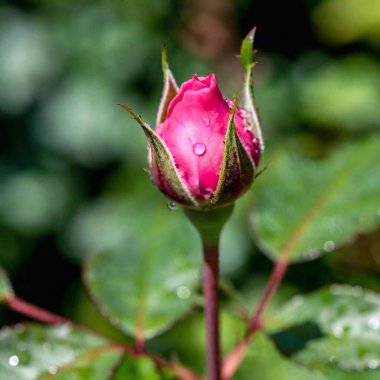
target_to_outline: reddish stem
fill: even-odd
[[[288,266],[287,257],[280,257],[273,269],[265,289],[253,316],[250,321],[248,330],[245,336],[228,355],[224,361],[222,371],[222,379],[225,380],[231,379],[245,356],[246,351],[252,340],[254,333],[262,328],[262,322],[261,320],[266,308],[272,299],[282,280],[286,272]]]
[[[220,344],[219,321],[219,301],[218,297],[219,263],[219,254],[218,247],[203,245],[204,269],[204,285],[205,307],[206,329],[207,343],[206,352],[209,380],[220,380]]]
[[[54,325],[57,324],[61,324],[67,322],[65,318],[42,309],[38,307],[20,299],[16,297],[11,297],[6,300],[6,304],[13,310],[29,317],[29,318],[37,320],[41,322]]]
[[[255,332],[261,328],[261,319],[266,308],[272,299],[282,280],[284,276],[287,269],[288,265],[287,261],[280,258],[276,263],[271,274],[265,289],[259,303],[253,316],[250,322],[249,330],[247,335],[251,335]]]

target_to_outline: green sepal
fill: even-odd
[[[172,99],[178,94],[179,90],[178,86],[171,71],[169,67],[167,55],[166,47],[167,46],[163,45],[162,50],[162,68],[163,72],[164,86],[158,112],[156,121],[156,125],[160,124],[166,119],[168,107]]]
[[[245,71],[245,75],[243,97],[243,103],[244,107],[249,114],[249,121],[252,126],[254,135],[259,139],[261,152],[264,150],[264,143],[259,118],[254,99],[253,84],[253,69],[255,65],[255,61],[256,51],[254,48],[254,40],[256,29],[257,28],[253,28],[247,35],[242,42],[241,47],[240,54],[241,62]]]
[[[197,202],[191,194],[185,183],[183,182],[175,165],[174,160],[170,152],[160,137],[149,125],[145,123],[139,115],[135,113],[132,109],[125,105],[118,104],[123,108],[129,112],[133,119],[135,119],[141,126],[147,138],[151,155],[151,164],[154,165],[158,175],[160,184],[157,184],[162,192],[170,196],[174,200],[180,204],[185,206],[194,207],[198,206]]]
[[[231,203],[244,193],[250,186],[255,176],[255,165],[248,153],[246,149],[241,142],[238,136],[234,122],[234,118],[238,104],[238,99],[236,96],[229,120],[225,138],[224,141],[225,146],[224,150],[222,163],[217,188],[214,194],[212,201],[213,206],[225,205]]]
[[[5,271],[0,267],[0,302],[5,302],[10,298],[14,297],[14,292],[12,286],[8,277]]]

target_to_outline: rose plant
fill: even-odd
[[[141,126],[148,140],[148,163],[151,180],[166,197],[180,206],[200,235],[203,252],[203,295],[201,304],[205,311],[207,380],[241,379],[281,380],[372,380],[378,377],[380,364],[380,295],[357,287],[335,284],[303,297],[297,296],[271,312],[268,307],[291,263],[314,259],[324,252],[331,252],[339,245],[348,244],[358,234],[367,234],[379,228],[380,184],[379,141],[377,137],[341,148],[316,166],[314,162],[303,161],[302,165],[286,151],[276,152],[277,160],[253,188],[254,211],[249,213],[249,224],[253,231],[258,245],[275,263],[268,281],[257,298],[254,313],[247,311],[233,289],[223,286],[245,326],[245,332],[236,340],[222,360],[220,344],[219,271],[220,236],[237,200],[248,191],[259,173],[258,167],[262,160],[264,143],[253,95],[254,33],[253,29],[242,42],[240,56],[245,73],[244,90],[231,101],[222,95],[214,73],[204,77],[195,75],[178,87],[168,64],[165,47],[162,56],[164,88],[154,129],[128,106],[122,105]],[[0,379],[25,380],[49,379],[66,380],[180,379],[185,380],[199,380],[203,377],[176,358],[167,359],[157,355],[146,341],[172,325],[196,303],[197,281],[192,275],[198,271],[197,265],[182,254],[183,246],[173,241],[182,239],[183,225],[171,227],[176,233],[167,240],[167,246],[154,248],[164,250],[164,255],[155,258],[150,245],[146,246],[145,228],[156,228],[161,215],[154,215],[161,208],[151,208],[152,225],[135,223],[134,229],[142,235],[129,237],[127,250],[97,253],[86,260],[84,279],[90,295],[103,316],[122,333],[133,337],[134,342],[109,337],[104,334],[28,303],[16,295],[5,272],[0,269],[0,301],[10,309],[47,325],[19,325],[0,332]],[[378,176],[369,177],[368,168]],[[165,235],[164,231],[158,229],[157,235]]]

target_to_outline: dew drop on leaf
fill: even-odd
[[[178,298],[182,299],[186,299],[190,297],[191,293],[190,289],[186,286],[185,286],[182,285],[177,288],[176,293],[178,297]]]
[[[168,201],[167,206],[167,208],[171,211],[176,211],[178,209],[178,205],[174,202],[172,201]]]
[[[17,355],[13,355],[9,358],[8,362],[10,366],[15,367],[19,364],[19,357]]]
[[[324,243],[324,248],[325,252],[332,252],[335,248],[335,243],[333,241],[329,240]]]
[[[379,319],[375,317],[371,317],[368,321],[368,323],[367,323],[370,328],[374,330],[378,330],[380,327],[380,321]]]
[[[379,367],[379,363],[378,360],[374,359],[370,359],[367,364],[369,369],[372,369],[373,370],[378,368]]]

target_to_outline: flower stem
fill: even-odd
[[[206,355],[208,368],[209,380],[220,380],[220,342],[219,319],[219,288],[218,284],[219,276],[219,252],[218,245],[214,246],[203,245],[204,272],[204,277],[203,281],[204,285],[205,307],[206,334],[207,338],[207,342]]]
[[[221,380],[220,351],[219,311],[219,243],[221,232],[226,222],[229,218],[233,210],[233,204],[227,207],[210,210],[185,210],[186,215],[198,231],[202,241],[203,251],[204,273],[203,279],[205,303],[206,336],[207,340],[206,347],[206,358],[208,370],[208,380]]]

